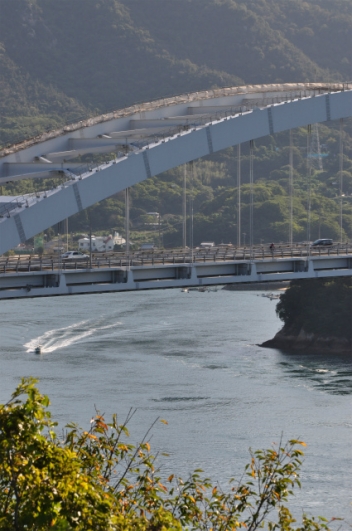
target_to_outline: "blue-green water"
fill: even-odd
[[[168,425],[157,424],[153,431],[152,448],[171,456],[162,459],[162,473],[176,472],[183,475],[195,468],[203,468],[207,474],[224,485],[232,475],[239,477],[248,458],[248,448],[266,447],[279,439],[282,432],[285,438],[301,438],[308,443],[302,475],[302,493],[298,492],[291,506],[298,515],[301,508],[314,514],[342,516],[351,522],[352,463],[351,456],[352,429],[351,406],[352,384],[352,365],[349,357],[284,353],[274,349],[263,349],[255,345],[272,337],[282,325],[275,315],[275,303],[255,292],[230,292],[182,293],[176,290],[0,302],[0,403],[6,401],[22,375],[39,377],[41,391],[51,396],[53,417],[62,425],[73,420],[86,427],[96,406],[106,415],[117,412],[121,420],[130,408],[139,408],[131,426],[132,438],[139,439],[157,416],[168,420]],[[39,342],[45,352],[40,356],[34,354],[33,349]]]

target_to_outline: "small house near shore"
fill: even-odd
[[[93,235],[91,239],[92,251],[95,252],[105,252],[114,250],[115,244],[120,246],[125,244],[126,240],[120,236],[118,232],[115,232],[114,235],[103,236],[99,237]],[[90,237],[85,237],[78,240],[78,246],[80,251],[89,251],[90,247]]]

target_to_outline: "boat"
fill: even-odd
[[[182,287],[181,292],[185,293],[189,293],[189,289],[187,288],[183,288]]]
[[[37,345],[34,350],[35,354],[41,354],[42,352],[42,347],[41,345]]]
[[[264,293],[263,292],[262,297],[266,297],[270,299],[271,300],[276,300],[280,299],[280,294],[272,293]]]

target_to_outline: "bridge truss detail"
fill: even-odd
[[[10,147],[0,152],[0,184],[27,178],[43,178],[59,175],[67,176],[67,180],[61,187],[28,196],[8,198],[8,202],[0,208],[0,255],[46,229],[94,204],[150,177],[186,163],[241,143],[306,125],[340,119],[352,116],[352,83],[338,84],[302,84],[268,85],[229,88],[190,94],[135,106],[72,125]],[[74,162],[80,155],[116,152],[115,158],[103,164],[92,166]]]

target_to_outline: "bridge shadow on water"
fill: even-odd
[[[303,385],[327,393],[337,395],[352,395],[352,354],[314,353],[305,351],[297,352],[278,350],[278,364],[282,367],[285,377],[296,379]]]

